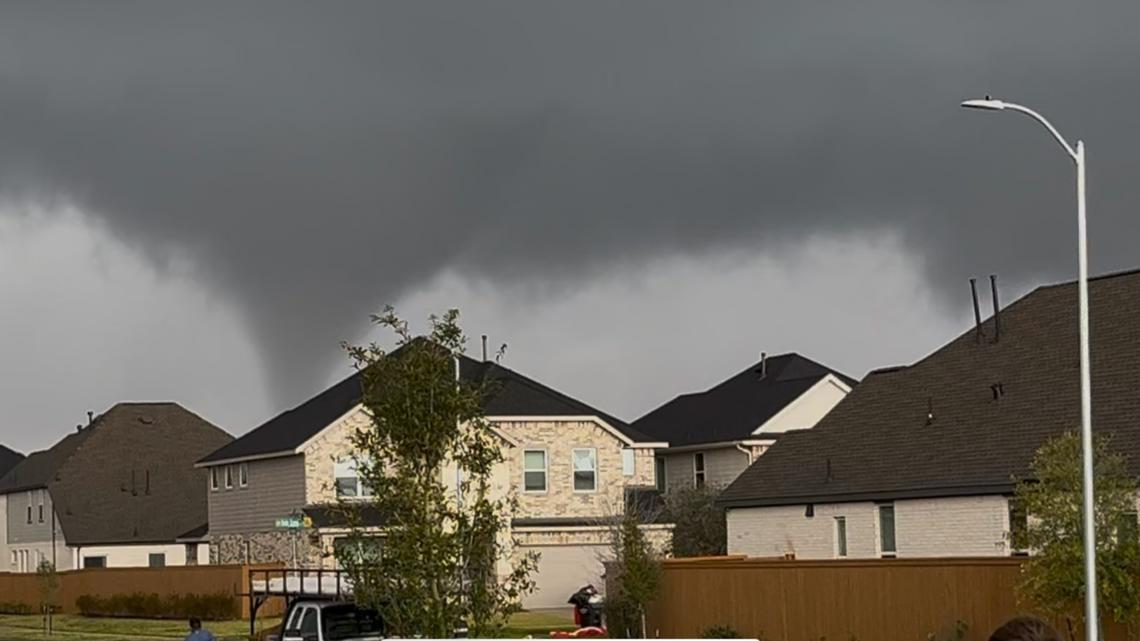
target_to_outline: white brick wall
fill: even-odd
[[[878,518],[875,504],[870,502],[814,505],[814,517],[805,517],[806,505],[759,508],[737,508],[728,512],[728,553],[767,557],[794,553],[798,559],[835,558],[835,516],[846,517],[848,558],[870,558],[878,556]],[[1009,553],[1006,538],[1008,527],[1008,501],[1002,496],[971,497],[895,501],[896,544],[898,557],[1003,556]]]

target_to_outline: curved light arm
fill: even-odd
[[[983,100],[968,100],[961,103],[961,107],[995,111],[1010,110],[1022,113],[1037,121],[1049,131],[1055,139],[1064,149],[1074,162],[1079,162],[1078,153],[1049,121],[1036,111],[1019,104],[992,99],[988,97]]]
[[[1030,108],[1014,103],[1004,103],[1006,109],[1016,111],[1024,114],[1032,118],[1037,121],[1047,129],[1075,162],[1079,161],[1077,153],[1050,122],[1040,114]]]

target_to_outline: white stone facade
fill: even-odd
[[[848,558],[876,558],[881,556],[877,503],[871,502],[818,504],[812,506],[813,516],[807,516],[807,505],[731,509],[728,513],[728,553],[761,557],[776,557],[794,554],[797,559],[829,559],[838,557],[836,517],[845,519]],[[998,495],[985,496],[915,499],[894,501],[896,557],[1009,556],[1009,506],[1007,497]]]

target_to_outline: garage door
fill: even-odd
[[[601,560],[609,550],[607,545],[568,545],[566,546],[529,546],[521,548],[527,552],[536,552],[541,554],[537,570],[532,576],[536,584],[536,590],[522,600],[525,609],[571,608],[567,601],[571,595],[584,585],[592,584],[600,591],[604,591],[604,582],[602,576],[604,569]]]

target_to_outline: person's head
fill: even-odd
[[[201,628],[201,620],[196,617],[191,617],[189,620],[189,626],[191,630],[197,630]]]
[[[1062,641],[1060,634],[1046,622],[1036,617],[1024,616],[1012,619],[994,631],[988,641]]]

